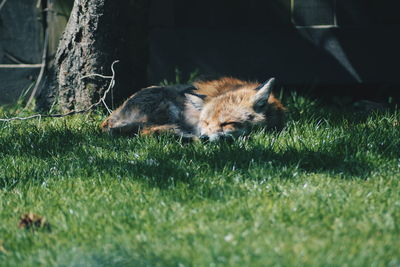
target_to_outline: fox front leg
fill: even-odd
[[[179,138],[183,141],[187,142],[194,141],[198,140],[198,137],[190,133],[183,131],[182,130],[178,125],[174,124],[168,124],[164,125],[155,125],[147,126],[140,130],[139,134],[144,136],[155,135],[166,133],[170,133]]]

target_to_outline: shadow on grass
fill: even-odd
[[[125,170],[129,173],[133,173],[148,180],[150,185],[162,188],[166,188],[178,181],[196,185],[195,177],[202,173],[203,175],[224,174],[224,170],[228,170],[228,176],[230,170],[234,170],[233,172],[239,173],[246,179],[260,180],[267,176],[269,177],[281,179],[294,177],[290,173],[280,172],[279,169],[307,173],[324,173],[337,174],[344,178],[356,178],[363,179],[367,177],[374,168],[367,159],[354,159],[344,160],[341,155],[333,154],[325,152],[315,152],[308,150],[301,150],[289,149],[281,153],[277,153],[269,149],[257,148],[252,148],[248,150],[244,150],[239,148],[230,148],[227,152],[223,149],[214,151],[210,153],[183,153],[187,159],[195,158],[191,166],[187,161],[179,164],[182,158],[182,153],[176,152],[164,154],[152,153],[148,155],[152,162],[157,162],[156,166],[145,162],[138,162],[134,164],[130,164],[125,162],[114,162],[111,160],[101,160],[96,164],[99,166],[112,166],[118,170]],[[252,167],[258,169],[261,173],[258,175],[251,174]]]
[[[216,174],[224,175],[233,169],[247,179],[260,180],[266,175],[273,178],[287,178],[294,177],[289,172],[301,172],[306,174],[317,173],[322,173],[336,174],[343,178],[354,178],[363,179],[369,176],[375,168],[373,163],[365,154],[363,150],[359,153],[357,141],[350,137],[338,143],[322,142],[317,149],[312,150],[305,145],[300,148],[289,145],[284,149],[278,152],[271,148],[251,143],[247,145],[236,143],[205,144],[201,149],[191,144],[186,144],[181,147],[177,146],[167,152],[160,152],[161,140],[152,140],[160,142],[160,146],[150,148],[147,152],[146,158],[139,160],[130,157],[136,146],[143,149],[144,145],[132,142],[127,146],[126,137],[109,137],[96,132],[80,132],[66,128],[57,129],[50,128],[44,132],[25,132],[6,135],[0,141],[0,155],[17,156],[36,158],[50,162],[55,157],[64,162],[63,156],[67,154],[75,155],[62,164],[66,165],[71,164],[76,166],[76,176],[84,174],[91,176],[98,173],[112,177],[123,177],[140,180],[152,186],[160,188],[169,188],[177,182],[181,182],[196,186],[200,175],[212,176]],[[9,172],[8,176],[0,177],[0,189],[31,181],[41,182],[51,176],[46,169],[29,166],[19,172]],[[116,159],[111,156],[94,157],[90,149],[83,149],[82,146],[95,146],[100,147],[105,151],[121,153],[127,155]],[[393,147],[388,150],[382,150],[381,156],[389,158],[397,148]],[[279,169],[290,170],[285,174],[280,174]],[[258,169],[259,175],[252,173],[253,168]],[[381,141],[375,140],[376,145]]]
[[[233,170],[247,179],[261,180],[265,175],[274,178],[290,178],[290,173],[285,175],[279,172],[279,169],[288,169],[294,172],[313,173],[329,173],[338,174],[344,178],[366,178],[371,172],[373,167],[366,157],[351,157],[344,160],[343,149],[331,144],[326,144],[317,151],[312,151],[306,148],[296,149],[290,146],[282,152],[276,152],[269,148],[254,146],[245,149],[238,144],[207,144],[204,149],[193,149],[192,145],[184,145],[181,149],[177,148],[167,152],[160,152],[154,148],[149,150],[146,158],[141,160],[132,159],[130,155],[118,160],[111,157],[94,157],[90,150],[80,149],[78,145],[85,141],[85,136],[75,132],[70,132],[67,139],[64,132],[59,136],[52,133],[34,144],[33,148],[30,142],[22,142],[19,151],[4,150],[3,154],[28,156],[51,161],[53,156],[61,156],[67,153],[76,153],[76,157],[68,159],[63,165],[76,164],[76,175],[83,175],[92,176],[99,173],[105,176],[116,177],[124,177],[130,179],[137,179],[157,188],[169,188],[177,182],[181,182],[196,186],[199,174],[212,176],[216,174],[224,174],[224,170]],[[51,175],[46,169],[30,166],[23,171],[1,178],[0,187],[3,188],[7,185],[28,182],[33,180],[41,182]],[[132,151],[123,144],[107,137],[100,137],[97,141],[103,149],[111,151],[120,151],[125,154]],[[250,173],[253,168],[259,169],[261,173],[256,175]],[[80,161],[77,165],[74,161]],[[327,151],[337,151],[332,153]]]
[[[88,139],[88,134],[86,133],[74,131],[66,127],[61,129],[51,128],[43,132],[36,129],[29,129],[32,131],[26,132],[16,132],[0,138],[0,154],[14,156],[21,155],[32,156],[40,158],[45,158],[50,157],[53,155],[62,155],[73,151],[81,145],[86,143]]]

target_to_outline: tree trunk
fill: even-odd
[[[74,1],[72,0],[46,0],[47,7],[46,18],[46,24],[48,31],[49,36],[48,43],[48,52],[47,65],[50,69],[54,64],[54,60],[58,47],[60,39],[61,38],[67,23],[68,23],[68,19],[72,9]]]
[[[122,1],[110,0],[75,0],[69,20],[55,56],[55,69],[49,73],[51,82],[42,92],[38,102],[40,108],[48,109],[53,102],[57,101],[62,111],[70,111],[85,108],[98,101],[100,96],[108,86],[109,80],[95,77],[93,78],[81,79],[82,76],[95,73],[107,75],[111,75],[110,68],[113,61],[119,59],[120,63],[116,66],[116,83],[113,94],[107,101],[120,102],[134,91],[142,87],[146,82],[147,48],[147,29],[149,4],[149,0],[126,0]]]

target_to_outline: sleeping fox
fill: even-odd
[[[284,118],[285,108],[281,103],[272,93],[275,81],[274,77],[262,84],[244,81],[238,79],[225,77],[220,79],[209,81],[199,81],[190,86],[164,87],[151,87],[143,89],[132,96],[126,101],[103,122],[101,126],[104,131],[112,132],[150,134],[168,131],[184,137],[198,137],[203,140],[216,141],[222,138],[235,137],[248,134],[254,126],[261,126],[270,129],[281,129],[284,125]]]

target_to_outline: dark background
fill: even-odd
[[[177,69],[182,75],[184,80],[195,71],[206,77],[229,76],[262,81],[272,76],[276,77],[287,90],[294,90],[329,99],[335,96],[348,96],[354,99],[365,99],[386,101],[390,95],[399,101],[400,91],[400,1],[396,0],[199,0],[153,0],[151,5],[149,25],[147,77],[143,77],[145,84],[154,84],[165,80],[174,81]],[[8,0],[0,13],[0,64],[16,63],[10,59],[10,55],[24,63],[40,63],[43,46],[43,18],[37,7],[37,0]],[[37,77],[38,69],[0,69],[0,103],[9,103],[16,100],[23,90],[29,87]],[[73,0],[57,0],[54,7],[63,6],[57,12],[53,12],[56,19],[51,25],[49,60],[54,56],[57,42],[68,16],[68,9],[72,7]]]
[[[392,0],[283,0],[211,1],[159,0],[153,2],[150,20],[150,59],[148,71],[150,82],[157,82],[165,78],[173,80],[176,67],[185,74],[196,69],[203,75],[227,75],[250,79],[264,80],[275,75],[285,87],[322,96],[344,95],[359,98],[384,100],[389,96],[399,96],[400,82],[399,72],[400,48],[400,1]]]

